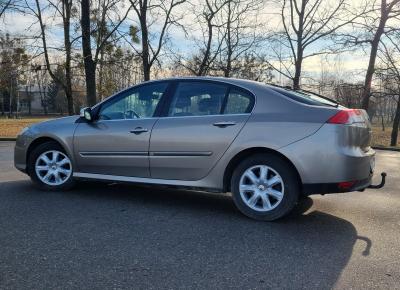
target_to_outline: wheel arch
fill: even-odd
[[[26,156],[25,156],[27,167],[28,170],[29,162],[29,157],[33,150],[38,147],[38,146],[47,142],[52,142],[56,143],[63,148],[64,151],[68,153],[68,151],[62,143],[63,142],[61,142],[55,138],[54,138],[47,136],[42,136],[35,139],[30,143],[26,152]]]
[[[230,183],[232,176],[233,172],[240,162],[249,157],[253,155],[258,154],[266,153],[273,154],[281,158],[287,162],[295,173],[297,177],[300,187],[302,187],[302,181],[299,172],[291,160],[281,153],[275,150],[265,147],[251,147],[253,148],[248,148],[241,151],[236,154],[229,162],[225,169],[223,179],[223,192],[230,192]]]

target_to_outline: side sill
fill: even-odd
[[[210,192],[218,192],[218,193],[222,192],[222,189],[213,188],[205,187],[201,181],[195,181],[173,180],[161,179],[138,177],[123,176],[100,174],[74,172],[73,175],[74,178],[99,180],[119,182],[146,184],[177,187]]]

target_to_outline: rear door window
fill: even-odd
[[[179,82],[174,94],[169,111],[168,116],[193,116],[216,115],[220,114],[223,103],[227,90],[227,86],[209,82],[193,82],[190,81],[186,82]]]

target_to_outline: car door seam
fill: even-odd
[[[152,127],[151,127],[149,139],[148,146],[147,154],[148,158],[148,166],[149,174],[150,178],[152,178],[151,163],[151,161],[150,156],[152,155],[150,151],[151,147],[151,140],[153,132],[153,130],[157,123],[159,122],[160,118],[159,116],[155,122],[154,122]]]
[[[218,158],[214,164],[207,173],[206,175],[199,179],[200,180],[206,178],[212,171],[217,165],[224,156],[225,156],[226,152],[227,152],[238,137],[242,131],[245,127],[248,121],[252,115],[253,114],[249,114],[248,118],[245,120],[243,125],[240,129],[239,131],[233,139],[231,143],[227,146],[226,150],[221,154],[220,158]]]

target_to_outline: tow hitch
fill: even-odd
[[[372,185],[372,184],[367,187],[373,189],[378,189],[382,188],[385,184],[386,175],[388,175],[384,172],[381,173],[381,179],[382,177],[380,184],[374,185]]]

